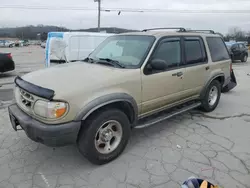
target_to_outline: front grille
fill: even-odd
[[[33,106],[34,100],[34,96],[31,94],[21,89],[20,90],[20,99],[22,104],[27,108],[31,108]]]

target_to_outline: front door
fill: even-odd
[[[179,37],[169,37],[160,40],[148,63],[147,63],[142,71],[142,116],[151,114],[168,106],[168,105],[180,100],[182,98],[183,82],[183,76],[185,73],[185,69],[180,69],[179,67],[182,61],[181,41]],[[153,60],[161,60],[166,63],[166,69],[161,71],[155,70],[150,66],[150,62]]]

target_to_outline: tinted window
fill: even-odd
[[[219,37],[207,37],[207,41],[210,51],[212,59],[213,62],[225,60],[230,59],[228,52],[225,46],[225,44],[221,38]]]
[[[244,49],[244,47],[245,49],[244,44],[239,44],[240,49]]]
[[[233,46],[232,44],[232,49],[235,50],[239,49],[239,45],[238,44],[234,44]]]
[[[153,59],[160,59],[165,61],[167,65],[168,68],[177,67],[178,67],[181,61],[181,53],[180,40],[172,40],[170,41],[166,41],[161,43],[157,48],[152,58]]]
[[[193,39],[187,40],[186,38],[185,42],[185,46],[186,62],[188,64],[192,64],[201,63],[206,61],[206,57],[204,51],[204,46],[199,39]]]

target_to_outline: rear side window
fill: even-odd
[[[223,41],[220,37],[207,37],[207,39],[206,39],[208,44],[211,55],[212,61],[214,62],[226,60],[230,59],[230,57],[225,45]]]
[[[185,50],[186,64],[190,65],[191,64],[197,64],[206,62],[206,56],[203,42],[200,38],[196,37],[186,37],[185,40]]]

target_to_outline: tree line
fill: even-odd
[[[243,31],[241,28],[237,27],[233,27],[229,29],[228,33],[224,36],[224,40],[227,41],[233,40],[238,41],[247,41],[250,45],[250,31]]]
[[[0,28],[0,37],[17,38],[25,40],[42,40],[42,41],[46,40],[48,31],[49,32],[56,31],[66,32],[64,31],[81,31],[94,32],[98,32],[98,28],[81,29],[77,30],[71,30],[67,28],[63,27],[40,25],[42,24],[35,26],[31,25],[22,27],[10,28]],[[237,27],[233,27],[228,30],[227,34],[223,35],[221,34],[224,38],[225,41],[235,40],[236,41],[248,41],[249,45],[250,43],[250,31],[243,31],[241,28]],[[105,30],[108,33],[120,33],[137,31],[138,30],[133,30],[121,28],[111,27],[102,27],[101,30]]]
[[[48,32],[54,32],[59,31],[57,32],[76,31],[97,32],[98,32],[98,28],[91,28],[85,29],[71,30],[67,28],[63,27],[51,26],[39,25],[35,26],[31,25],[29,26],[20,27],[12,28],[0,28],[0,37],[17,38],[25,40],[42,40],[42,41],[46,40]],[[117,33],[132,32],[137,30],[123,29],[125,28],[107,27],[102,27],[101,30],[105,31],[108,33]]]

